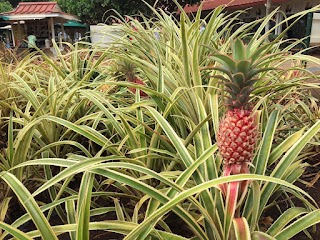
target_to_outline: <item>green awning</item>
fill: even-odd
[[[9,17],[4,16],[0,16],[0,20],[4,20],[3,21],[9,20]]]
[[[5,16],[0,16],[0,27],[4,27],[10,24],[9,23],[4,21],[9,20],[9,18]]]
[[[78,27],[84,28],[88,27],[84,24],[82,24],[76,21],[69,20],[69,22],[68,20],[65,24],[64,22],[64,27]]]

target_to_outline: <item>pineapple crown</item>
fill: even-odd
[[[114,66],[114,70],[117,74],[121,74],[125,79],[129,81],[133,81],[136,77],[136,66],[130,61],[126,59],[121,59],[117,61],[116,60],[113,64]]]
[[[229,96],[226,97],[226,105],[229,109],[242,108],[247,109],[249,106],[250,95],[254,89],[254,84],[259,78],[259,74],[273,69],[275,68],[266,67],[273,61],[273,57],[284,53],[271,54],[267,54],[274,44],[275,43],[270,43],[262,45],[261,43],[252,41],[245,45],[240,39],[236,39],[231,46],[232,53],[231,56],[221,53],[214,54],[211,58],[222,65],[222,67],[216,67],[212,68],[225,74],[224,76],[220,75],[214,76],[223,81]]]

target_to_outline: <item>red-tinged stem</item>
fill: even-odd
[[[240,182],[236,181],[238,182],[232,182],[227,184],[226,201],[226,209],[225,228],[225,239],[228,239],[230,230],[231,228],[231,224],[234,218],[236,211],[237,206],[238,194],[239,190]]]
[[[224,165],[223,177],[224,176],[228,176],[238,174],[244,174],[249,173],[248,163],[243,163],[242,165],[236,164],[232,164]],[[240,185],[240,193],[241,195],[245,195],[246,194],[249,183],[249,181],[242,181]],[[219,187],[225,197],[226,197],[227,193],[227,187],[228,183],[224,184],[221,184]],[[240,199],[240,196],[239,197]]]
[[[231,227],[232,221],[240,217],[240,210],[238,206],[243,200],[247,192],[249,181],[236,181],[238,182],[233,182],[220,185],[219,187],[223,194],[225,198],[226,211],[225,226],[225,239],[228,239]],[[236,164],[237,165],[229,164],[224,166],[223,176],[228,176],[238,174],[242,174],[249,173],[248,163],[243,163],[242,165]]]

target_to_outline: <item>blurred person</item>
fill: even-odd
[[[37,38],[36,37],[33,33],[34,32],[30,32],[27,38],[28,42],[28,48],[30,51],[31,52],[37,51],[36,50],[36,42]]]

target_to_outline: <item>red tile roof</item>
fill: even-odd
[[[61,10],[58,6],[56,2],[20,2],[17,7],[13,11],[9,12],[10,15],[23,14],[45,14],[50,13],[61,12]]]
[[[75,16],[67,13],[64,13],[58,5],[57,2],[20,2],[16,8],[12,11],[3,13],[0,13],[0,17],[4,17],[10,21],[33,20],[38,19],[42,19],[48,17],[52,17],[57,18],[57,17],[70,20],[74,20],[79,21],[78,17]]]
[[[206,0],[202,1],[202,10],[211,10],[221,5],[223,5],[227,8],[236,8],[243,7],[243,8],[261,5],[265,4],[268,1],[264,0]],[[196,12],[198,9],[199,5],[187,5],[184,9],[187,13],[192,12]],[[272,0],[272,3],[277,3],[290,1],[288,0]]]

